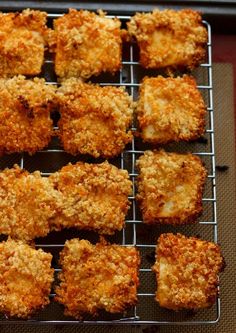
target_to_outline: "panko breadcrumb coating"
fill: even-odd
[[[157,286],[156,299],[162,307],[174,310],[207,308],[214,304],[217,296],[218,274],[224,268],[224,261],[219,247],[216,243],[209,242],[192,237],[186,237],[180,234],[175,235],[170,233],[160,235],[158,242],[156,252],[156,261],[153,269],[156,274],[157,282]]]
[[[41,176],[39,170],[31,173],[21,169],[17,166],[11,169],[6,169],[0,172],[0,234],[8,235],[15,239],[19,239],[29,241],[35,238],[45,236],[52,230],[59,230],[63,228],[76,227],[80,229],[91,230],[96,231],[102,234],[112,234],[117,230],[121,230],[125,222],[125,216],[129,207],[128,195],[130,194],[132,183],[126,170],[120,170],[107,162],[99,164],[90,164],[79,162],[74,165],[69,164],[47,178]]]
[[[93,230],[103,234],[112,234],[117,230],[121,230],[125,222],[125,216],[129,207],[128,195],[131,193],[131,184],[127,170],[121,170],[107,162],[99,164],[91,164],[79,162],[74,165],[70,164],[64,167],[58,172],[52,174],[49,178],[57,192],[61,194],[62,198],[62,204],[61,213],[56,216],[51,222],[51,227],[58,229],[65,227],[76,227],[80,229]]]
[[[50,229],[49,221],[55,214],[59,206],[58,193],[53,188],[48,179],[41,177],[40,172],[36,171],[32,174],[15,166],[14,168],[5,170],[0,172],[0,234],[10,235],[13,239],[19,239],[27,241],[31,240],[37,237],[41,237],[45,236],[49,233]]]
[[[103,309],[111,313],[118,313],[122,312],[127,308],[136,304],[137,300],[137,287],[139,283],[138,272],[140,261],[139,252],[133,247],[124,247],[117,245],[110,245],[103,240],[95,245],[86,240],[73,239],[65,242],[65,246],[60,256],[60,263],[62,266],[62,272],[59,276],[61,283],[56,289],[56,300],[65,306],[65,314],[80,319],[87,313],[95,316],[99,310]]]
[[[0,79],[0,153],[5,153],[26,152],[32,154],[48,145],[50,141],[53,132],[52,121],[50,118],[50,111],[54,109],[55,105],[55,88],[52,86],[46,85],[44,79],[35,78],[31,80],[27,80],[22,76],[18,76],[10,79]]]
[[[162,151],[147,151],[137,160],[137,166],[140,170],[140,174],[138,178],[138,189],[137,200],[139,201],[144,221],[146,223],[179,224],[194,222],[202,211],[202,194],[207,172],[199,157],[189,154],[184,154],[170,153]]]
[[[78,11],[74,9],[70,9],[68,14],[66,14],[54,21],[54,30],[51,34],[50,42],[51,46],[51,51],[55,53],[55,70],[57,75],[61,78],[77,77],[88,78],[93,75],[97,75],[103,72],[109,72],[114,73],[120,69],[121,65],[122,39],[122,30],[120,29],[121,23],[117,18],[112,19],[105,17],[105,13],[100,10],[98,14],[84,10]]]
[[[46,41],[48,32],[48,29],[46,25],[47,13],[35,10],[26,9],[21,12],[11,13],[0,13],[0,76],[11,76],[19,74],[28,75],[35,75],[40,74],[44,59],[44,49],[46,45]]]
[[[0,243],[0,311],[8,316],[15,316],[21,318],[28,318],[37,310],[43,307],[49,303],[49,295],[53,278],[54,271],[51,266],[52,255],[41,250],[42,249],[36,250],[20,241],[16,241],[9,239],[5,242]]]
[[[89,154],[95,157],[105,157],[107,158],[115,156],[122,152],[126,144],[132,140],[132,133],[128,129],[132,121],[133,107],[133,103],[131,98],[125,90],[121,87],[115,87],[109,86],[101,87],[97,85],[82,83],[78,80],[74,79],[69,79],[64,82],[62,86],[58,89],[58,96],[60,108],[61,118],[59,122],[60,136],[65,151],[74,155],[79,154]]]
[[[187,141],[196,139],[200,137],[204,134],[206,107],[200,92],[198,91],[195,79],[192,77],[185,75],[183,77],[167,78],[160,76],[153,78],[145,77],[140,87],[140,96],[137,107],[137,116],[142,137],[144,141],[159,144],[182,140]]]
[[[161,11],[156,9],[150,13],[136,13],[128,23],[128,30],[130,35],[136,37],[140,51],[140,62],[143,67],[148,68],[183,68],[192,69],[204,61],[206,51],[207,35],[207,30],[202,24],[202,19],[200,13],[189,9],[185,9],[178,11],[168,9]]]

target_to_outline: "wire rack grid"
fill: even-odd
[[[206,311],[197,316],[194,314],[193,316],[171,313],[165,310],[161,310],[154,300],[156,284],[154,275],[152,272],[150,263],[143,261],[151,252],[152,256],[156,246],[157,234],[165,232],[162,228],[156,234],[152,229],[147,231],[156,236],[146,235],[144,228],[149,228],[143,225],[140,213],[135,201],[136,193],[136,178],[138,174],[135,167],[137,158],[142,154],[146,148],[141,145],[135,137],[130,146],[120,155],[119,162],[120,168],[127,169],[133,184],[132,194],[129,198],[131,205],[130,211],[126,221],[126,226],[114,240],[124,246],[133,245],[139,249],[142,255],[142,263],[140,269],[140,286],[138,294],[139,304],[126,314],[122,316],[106,317],[106,315],[100,318],[95,320],[91,318],[81,321],[56,315],[54,319],[54,312],[53,308],[51,314],[26,321],[28,323],[53,324],[124,324],[181,325],[214,324],[220,319],[220,300],[218,296],[214,309],[209,311],[209,316]],[[213,100],[212,79],[211,34],[211,29],[208,22],[202,21],[208,31],[207,56],[207,62],[200,66],[200,70],[204,79],[202,83],[198,85],[204,96],[207,104],[208,116],[206,132],[208,139],[207,147],[204,146],[202,150],[196,150],[202,145],[192,146],[186,145],[183,150],[193,150],[192,153],[206,159],[206,163],[208,166],[208,180],[209,184],[207,193],[203,199],[203,204],[208,205],[208,211],[207,218],[198,221],[198,224],[193,227],[184,226],[183,233],[190,233],[203,232],[207,228],[206,237],[217,243],[216,189],[215,184],[215,159],[214,136]],[[141,70],[136,53],[138,47],[133,43],[126,46],[126,54],[123,58],[122,63],[123,66],[118,75],[113,78],[111,82],[105,80],[97,81],[101,86],[106,85],[125,86],[133,98],[137,99],[140,77],[136,74]],[[56,237],[50,242],[45,242],[41,241],[35,244],[39,247],[58,255],[64,244],[63,242],[58,242]],[[55,153],[58,157],[66,153],[59,147],[50,147],[37,153],[35,160],[40,159],[42,160]],[[28,168],[27,159],[29,158],[22,154],[19,161],[21,168]],[[53,59],[47,58],[44,63],[51,70],[53,67]],[[26,322],[18,320],[7,320],[3,319],[0,323],[7,323],[11,322],[21,324]],[[39,168],[43,176],[48,176],[53,172]],[[131,16],[117,16],[124,24]],[[48,14],[49,21],[62,15],[60,14]],[[45,75],[48,84],[57,84],[56,80],[49,79]],[[55,270],[56,274],[61,270],[55,263]],[[133,122],[132,128],[134,132],[137,126]],[[170,231],[177,232],[182,230],[170,229]],[[53,299],[54,293],[49,296]]]

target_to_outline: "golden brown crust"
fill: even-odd
[[[186,237],[180,234],[175,235],[170,233],[160,235],[158,242],[156,252],[156,261],[153,269],[156,274],[158,288],[156,294],[156,299],[162,307],[174,310],[207,308],[214,304],[217,296],[218,274],[223,269],[224,261],[219,246],[211,242],[204,241],[193,237]]]
[[[132,140],[132,133],[128,129],[132,122],[133,104],[131,98],[123,88],[114,87],[110,86],[100,87],[96,85],[82,83],[78,80],[74,79],[69,79],[64,82],[61,88],[58,89],[58,96],[60,108],[61,118],[59,122],[60,133],[59,134],[65,150],[74,155],[79,153],[84,154],[89,154],[95,157],[101,156],[106,158],[116,156],[124,149],[126,144]]]
[[[117,230],[121,230],[125,222],[125,216],[129,207],[128,195],[131,193],[131,184],[127,170],[121,170],[106,162],[99,164],[90,164],[78,162],[74,165],[69,164],[49,177],[54,187],[57,191],[62,196],[61,211],[51,222],[51,228],[60,229],[63,227],[76,227],[80,229],[93,230],[103,234],[112,234]]]
[[[129,207],[128,195],[131,191],[131,183],[127,170],[120,170],[107,162],[99,164],[90,164],[79,162],[74,165],[69,164],[53,174],[49,178],[41,177],[40,172],[36,171],[31,174],[17,166],[11,169],[6,169],[0,173],[0,234],[10,235],[13,238],[28,241],[38,237],[46,236],[50,230],[59,230],[63,228],[76,227],[82,229],[97,231],[102,234],[113,234],[116,230],[120,230],[124,227],[125,217]]]
[[[133,17],[127,25],[130,35],[136,37],[140,50],[140,63],[146,68],[185,68],[192,69],[200,64],[205,59],[205,49],[207,41],[207,31],[205,27],[204,28],[201,21],[202,19],[200,13],[189,9],[185,9],[178,11],[169,9],[161,11],[156,9],[151,13],[138,13]]]
[[[9,239],[5,242],[0,243],[0,312],[1,312],[9,316],[15,316],[21,318],[27,318],[33,314],[37,310],[43,307],[49,303],[49,295],[53,278],[54,271],[51,266],[52,255],[44,252],[40,249],[36,250],[20,241],[16,241]]]
[[[11,13],[0,13],[0,76],[11,76],[19,74],[28,75],[36,75],[40,73],[44,58],[44,48],[46,44],[46,40],[48,31],[46,24],[47,13],[34,10],[26,9],[21,12]]]
[[[121,23],[117,18],[111,19],[105,17],[105,13],[100,10],[98,14],[84,10],[78,11],[74,9],[70,9],[68,14],[66,14],[54,21],[54,30],[51,34],[50,41],[52,51],[55,52],[55,70],[57,75],[62,78],[77,77],[88,78],[93,75],[97,75],[103,72],[109,72],[114,73],[120,69],[121,65],[122,39]]]
[[[18,76],[11,79],[0,79],[0,153],[8,153],[21,152],[25,151],[32,154],[48,145],[52,134],[52,121],[50,118],[50,112],[55,106],[55,88],[46,84],[44,79],[35,78],[31,80],[27,80],[22,76]]]
[[[59,208],[59,204],[58,193],[53,188],[47,178],[41,177],[40,172],[36,171],[31,174],[24,170],[21,170],[17,165],[14,168],[5,170],[0,172],[0,234],[10,235],[13,239],[21,239],[27,241],[31,240],[37,237],[42,237],[47,235],[50,230],[50,226],[49,222],[53,217]]]
[[[145,223],[180,224],[194,222],[202,211],[202,194],[207,172],[203,166],[199,157],[189,154],[184,154],[170,153],[162,151],[147,151],[139,159],[137,163],[140,173],[138,180],[138,189],[137,200],[139,201],[143,217]]]
[[[73,239],[65,242],[65,246],[60,256],[60,262],[62,266],[62,272],[59,277],[61,281],[60,285],[56,289],[56,300],[65,306],[65,314],[81,319],[84,314],[88,313],[92,315],[96,315],[98,311],[103,309],[111,313],[118,313],[122,312],[127,308],[137,303],[137,287],[139,283],[138,274],[140,259],[138,251],[133,247],[124,247],[117,245],[110,245],[103,240],[95,245],[86,240]]]
[[[198,91],[195,79],[185,74],[183,77],[167,78],[160,76],[153,78],[145,77],[140,87],[140,96],[137,107],[137,116],[141,132],[141,136],[145,142],[146,141],[157,144],[166,143],[173,141],[187,141],[194,140],[200,137],[204,134],[206,107],[200,92]]]

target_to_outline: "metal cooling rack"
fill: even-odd
[[[175,313],[159,308],[157,303],[154,301],[155,291],[155,277],[150,268],[153,265],[141,262],[140,275],[140,286],[138,294],[139,305],[135,307],[124,316],[106,317],[106,315],[95,320],[91,319],[80,321],[71,319],[63,316],[61,311],[61,316],[56,315],[55,318],[53,307],[50,314],[41,316],[40,314],[34,319],[27,321],[27,323],[54,324],[75,324],[79,323],[88,324],[135,324],[180,325],[213,324],[219,321],[220,315],[220,298],[217,299],[214,309],[202,312],[197,316],[183,316],[182,313]],[[204,96],[207,104],[208,116],[206,134],[208,138],[208,145],[202,149],[198,149],[202,144],[191,147],[192,153],[198,155],[207,162],[208,173],[208,193],[204,195],[203,204],[208,205],[208,209],[207,218],[199,221],[199,223],[193,227],[185,226],[183,230],[175,228],[170,231],[188,233],[202,231],[207,229],[206,237],[217,243],[216,189],[215,186],[215,159],[213,105],[212,74],[211,37],[211,29],[209,23],[203,21],[208,31],[207,56],[207,62],[200,66],[200,70],[204,78],[204,82],[198,85]],[[131,202],[131,206],[129,214],[126,221],[126,228],[113,240],[123,246],[134,245],[142,252],[142,260],[146,253],[155,250],[156,235],[155,240],[147,241],[140,236],[144,229],[149,227],[143,225],[138,208],[135,201],[136,191],[135,181],[138,174],[135,167],[136,160],[144,151],[135,137],[130,146],[121,155],[119,159],[119,167],[128,171],[133,183],[133,193],[129,198]],[[136,58],[136,44],[129,44],[127,48],[127,53],[122,62],[123,66],[118,75],[109,82],[105,80],[99,85],[106,85],[125,86],[135,100],[136,99],[139,85],[139,81],[136,74],[141,68]],[[64,243],[58,241],[56,235],[53,240],[42,243],[37,243],[36,246],[57,254],[61,251]],[[60,147],[53,147],[39,152],[35,155],[35,160],[43,159],[54,154],[66,154]],[[20,166],[28,169],[24,153],[20,159]],[[8,323],[12,322],[18,324],[26,322],[18,320],[2,320],[1,323]],[[52,69],[53,61],[49,58],[45,60],[45,65]],[[51,174],[47,169],[40,168],[42,175],[47,176]],[[117,16],[121,21],[125,22],[130,19],[130,16]],[[61,14],[48,14],[49,20],[61,16]],[[56,81],[47,79],[47,74],[45,76],[49,84],[57,84]],[[190,148],[189,144],[185,144],[184,150]],[[56,275],[60,269],[55,265]],[[152,290],[147,290],[147,288],[150,283]],[[166,232],[164,228],[157,232]],[[134,122],[132,129],[136,130]],[[72,156],[70,161],[74,162]],[[54,294],[49,295],[53,298]],[[51,304],[52,307],[57,305]]]

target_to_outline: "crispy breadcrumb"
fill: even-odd
[[[128,24],[128,30],[130,35],[136,37],[140,50],[140,64],[146,68],[183,68],[192,69],[200,64],[205,58],[207,38],[207,30],[202,24],[202,19],[199,12],[188,9],[177,11],[169,9],[161,11],[156,9],[151,13],[138,13],[132,18]]]
[[[49,303],[49,295],[53,278],[54,271],[51,266],[52,255],[41,250],[42,249],[36,250],[20,241],[16,241],[9,239],[5,242],[0,243],[0,312],[1,312],[9,316],[15,316],[21,318],[27,318],[33,314],[37,310],[43,307]]]
[[[47,13],[28,9],[21,12],[11,13],[0,13],[0,76],[11,76],[19,74],[28,75],[35,75],[40,74],[44,59],[44,47],[45,49],[48,30],[46,23]]]
[[[130,194],[132,185],[126,170],[120,170],[107,162],[99,164],[90,164],[79,162],[74,165],[69,164],[50,176],[50,180],[55,188],[62,196],[62,204],[61,213],[56,216],[51,222],[51,227],[58,229],[65,227],[76,227],[81,229],[92,230],[96,231],[102,234],[113,234],[116,230],[120,230],[124,227],[125,217],[129,207],[128,195]]]
[[[31,80],[27,80],[22,76],[18,76],[10,79],[0,79],[0,153],[8,153],[21,152],[25,151],[32,154],[48,145],[53,131],[52,125],[52,121],[50,118],[50,111],[55,107],[55,88],[52,86],[46,85],[44,79],[35,78]]]
[[[186,237],[180,234],[175,235],[170,233],[160,235],[158,242],[156,252],[156,261],[153,269],[156,274],[157,284],[156,300],[159,302],[160,306],[173,310],[206,308],[212,306],[215,302],[217,295],[218,278],[217,275],[223,268],[224,262],[219,246],[214,243],[205,241],[192,237]]]
[[[122,30],[120,29],[121,23],[117,18],[112,19],[105,17],[105,13],[100,10],[98,14],[84,10],[78,11],[74,9],[70,9],[68,14],[66,14],[54,21],[54,30],[51,34],[50,43],[51,47],[51,51],[55,52],[55,70],[57,75],[62,78],[77,77],[88,78],[93,75],[97,75],[103,72],[109,72],[114,73],[120,69],[121,65],[122,39]]]
[[[110,245],[103,240],[95,245],[86,240],[73,239],[65,242],[65,246],[60,256],[60,262],[62,266],[62,272],[59,276],[61,283],[56,289],[56,300],[65,306],[65,314],[81,319],[85,313],[96,315],[99,310],[103,309],[111,313],[118,313],[122,312],[127,308],[136,304],[137,300],[137,287],[139,283],[138,272],[140,261],[139,252],[133,247],[124,247],[117,245]]]
[[[99,164],[90,164],[79,162],[74,165],[69,164],[47,178],[41,176],[39,171],[36,171],[31,174],[17,166],[11,169],[6,169],[0,173],[0,234],[10,235],[13,238],[29,241],[37,237],[41,237],[45,236],[52,230],[59,230],[63,228],[76,227],[81,229],[92,230],[96,231],[102,234],[112,234],[117,230],[121,230],[125,222],[125,216],[128,210],[129,206],[128,196],[131,191],[131,183],[127,170],[120,170],[107,162]]]
[[[116,87],[108,86],[102,87],[95,85],[82,83],[78,80],[74,79],[69,79],[64,82],[62,86],[58,89],[58,95],[61,117],[59,124],[60,133],[59,134],[65,150],[74,155],[79,153],[84,154],[89,154],[95,157],[112,157],[118,155],[124,149],[126,144],[132,140],[132,133],[128,129],[132,121],[133,105],[131,97],[125,91],[122,87]]]
[[[0,234],[10,235],[13,238],[28,241],[38,237],[46,236],[50,230],[49,222],[59,208],[58,205],[59,201],[57,197],[58,193],[53,188],[48,179],[41,177],[40,172],[36,171],[31,174],[26,171],[21,169],[17,165],[14,168],[5,170],[0,172]]]
[[[200,137],[204,134],[206,107],[200,92],[198,91],[195,79],[192,77],[185,75],[182,77],[170,78],[172,77],[165,78],[161,76],[154,78],[145,77],[140,88],[140,96],[137,107],[137,115],[142,139],[146,141],[158,144],[182,140],[187,141],[196,139]]]
[[[137,160],[137,165],[140,171],[138,179],[138,189],[137,200],[139,200],[143,218],[145,223],[180,224],[194,222],[202,211],[202,194],[207,172],[199,157],[189,154],[184,154],[170,153],[162,151],[147,151]]]

